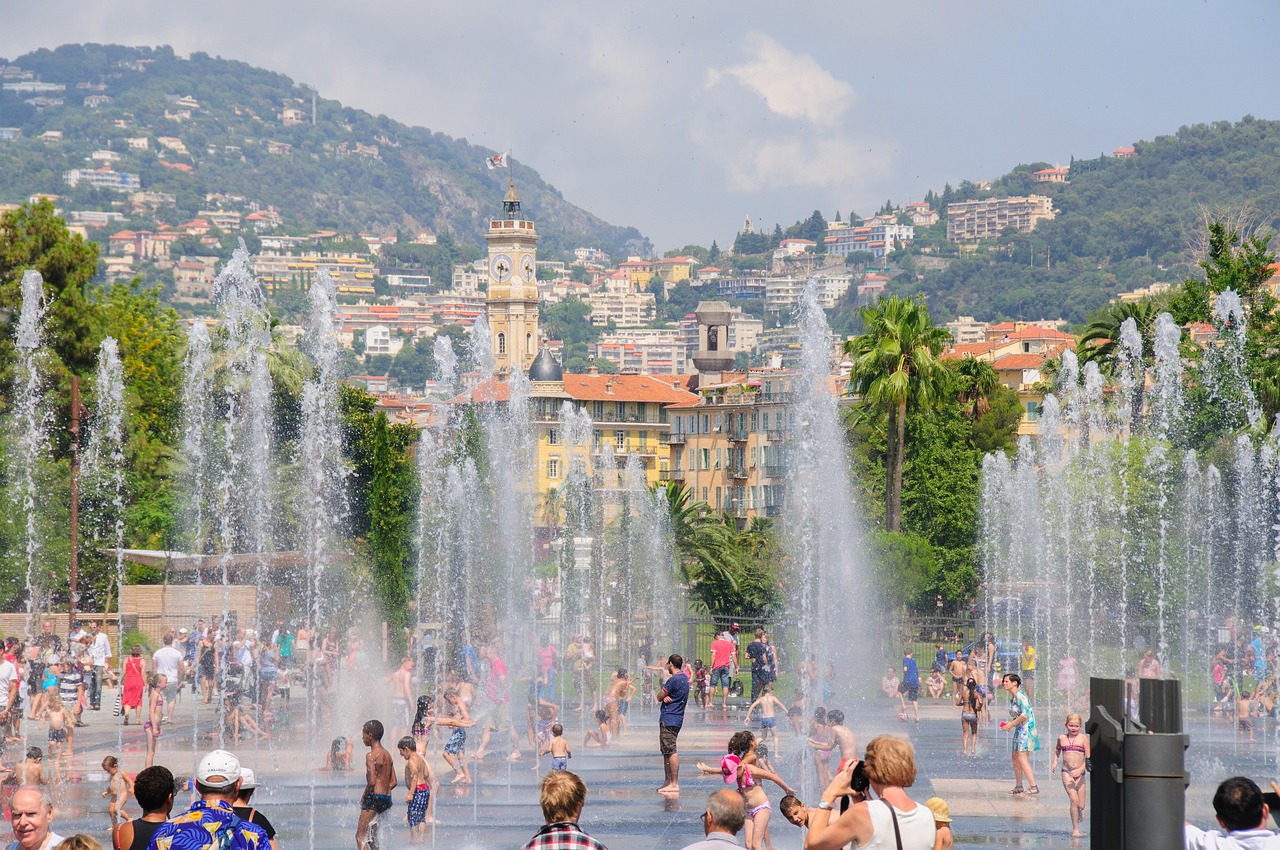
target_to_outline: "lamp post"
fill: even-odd
[[[70,456],[70,539],[69,572],[68,635],[72,634],[72,624],[75,619],[78,600],[79,493],[79,444],[81,409],[79,398],[79,376],[73,374],[71,377]]]

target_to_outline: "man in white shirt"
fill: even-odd
[[[101,707],[101,693],[104,680],[107,673],[110,669],[110,661],[112,654],[109,637],[102,630],[100,621],[95,621],[91,626],[91,639],[89,649],[89,655],[92,662],[92,674],[89,692],[90,710],[98,711]]]
[[[1263,800],[1262,792],[1253,781],[1245,777],[1233,777],[1223,782],[1218,788],[1213,800],[1217,821],[1227,832],[1223,833],[1215,830],[1205,831],[1189,824],[1185,825],[1185,850],[1280,850],[1280,836],[1265,827],[1270,810]]]
[[[0,707],[0,713],[8,713],[9,709],[15,705],[20,683],[18,669],[13,662],[6,660],[0,660],[0,700],[4,700]]]
[[[52,799],[47,787],[39,785],[26,785],[14,793],[10,803],[12,817],[11,824],[14,840],[5,850],[49,850],[63,842],[63,838],[51,829],[54,813]]]
[[[163,639],[163,646],[153,654],[153,673],[165,676],[167,681],[164,694],[168,707],[168,713],[167,722],[172,723],[173,714],[176,706],[181,683],[185,670],[185,659],[182,652],[173,646],[174,638],[172,634],[166,634]]]

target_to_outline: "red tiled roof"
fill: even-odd
[[[940,359],[949,360],[958,360],[967,357],[981,357],[989,354],[1001,345],[1001,341],[990,341],[986,342],[957,344],[949,347],[940,355]]]
[[[992,368],[997,371],[1021,370],[1038,368],[1042,367],[1048,358],[1048,354],[1040,353],[1015,353],[1000,357],[992,363]]]
[[[691,394],[685,390],[673,388],[672,381],[646,375],[595,375],[565,374],[564,379],[564,390],[574,399],[584,401],[605,401],[654,402],[672,404],[686,401]]]

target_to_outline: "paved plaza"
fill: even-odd
[[[861,745],[880,732],[908,736],[916,746],[920,775],[911,795],[919,802],[937,794],[948,801],[955,821],[956,847],[1087,848],[1089,838],[1073,841],[1061,782],[1047,770],[1058,719],[1039,718],[1043,748],[1034,761],[1041,792],[1039,798],[1010,799],[1011,776],[1007,738],[992,724],[976,759],[960,756],[959,720],[950,704],[923,704],[921,724],[900,722],[894,704],[882,699],[846,710]],[[689,709],[681,739],[682,795],[672,800],[654,793],[661,780],[661,760],[657,753],[656,713],[633,709],[631,734],[605,752],[574,746],[570,769],[582,776],[590,791],[581,825],[613,850],[683,847],[701,836],[700,818],[707,794],[723,786],[718,776],[698,776],[694,764],[698,759],[718,764],[728,736],[742,726],[741,714]],[[360,718],[311,737],[299,731],[281,742],[247,742],[232,747],[263,784],[253,801],[279,829],[281,848],[351,848],[363,783],[363,749],[358,745]],[[437,754],[431,762],[443,780],[435,813],[442,823],[427,840],[435,846],[453,848],[519,847],[541,826],[532,761],[507,762],[499,746],[478,770],[475,789],[448,785],[450,773]],[[107,710],[85,714],[90,726],[81,730],[72,770],[56,787],[57,829],[64,835],[81,830],[105,839],[107,820],[101,757],[120,752],[123,766],[131,774],[142,768],[144,751],[141,730],[135,726],[120,728]],[[1193,714],[1189,725],[1193,743],[1187,759],[1194,780],[1187,797],[1189,819],[1204,826],[1212,825],[1211,797],[1218,780],[1240,772],[1264,783],[1276,775],[1276,744],[1237,745],[1225,721],[1209,724]],[[192,703],[185,693],[173,726],[165,729],[157,761],[185,778],[200,754],[215,745],[212,740],[193,741]],[[352,773],[333,775],[311,769],[322,763],[329,739],[342,734],[357,740]],[[809,802],[817,801],[812,776],[802,780],[796,766],[801,752],[785,736],[773,766],[790,782],[804,786]],[[775,810],[771,831],[775,846],[784,850],[802,847],[802,831],[785,822],[775,811],[781,790],[768,786]],[[384,834],[384,848],[407,845],[402,789],[397,789]],[[43,746],[46,733],[31,729],[31,742]],[[6,752],[6,763],[18,754],[15,743]],[[1003,701],[994,706],[997,720]],[[565,725],[576,726],[575,715]]]

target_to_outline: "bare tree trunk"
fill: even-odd
[[[891,473],[893,483],[890,510],[890,523],[887,530],[894,532],[900,531],[901,522],[902,502],[903,471],[904,465],[906,403],[904,399],[897,407],[894,424],[895,434]]]

